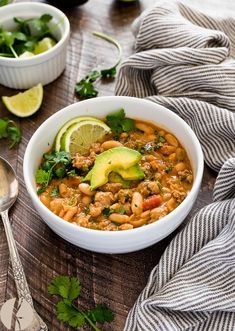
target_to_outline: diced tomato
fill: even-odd
[[[162,197],[159,195],[154,195],[146,199],[143,203],[143,209],[146,210],[152,209],[159,206],[162,202]]]

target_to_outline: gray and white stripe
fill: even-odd
[[[116,88],[116,94],[143,97],[171,109],[184,119],[192,128],[201,142],[206,162],[212,169],[219,172],[215,185],[213,196],[214,202],[201,210],[190,220],[186,226],[173,240],[167,248],[157,266],[152,270],[147,284],[129,314],[126,322],[125,331],[190,331],[226,331],[235,330],[235,287],[234,283],[235,267],[235,115],[235,44],[235,19],[216,19],[203,14],[178,2],[159,1],[156,6],[142,15],[134,25],[136,37],[136,53],[123,62],[119,72]]]

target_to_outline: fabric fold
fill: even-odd
[[[179,2],[158,1],[154,7],[142,14],[134,24],[136,39],[136,52],[122,63],[118,76],[115,94],[139,97],[144,97],[175,112],[191,126],[201,143],[207,165],[219,173],[214,187],[213,202],[202,209],[188,221],[183,230],[177,234],[165,251],[158,264],[152,271],[145,287],[128,316],[124,331],[229,331],[235,329],[235,287],[234,283],[235,267],[235,115],[235,53],[235,20],[214,18],[199,12]]]

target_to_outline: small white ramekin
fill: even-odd
[[[48,4],[32,2],[22,2],[18,3],[13,3],[0,8],[1,26],[4,28],[11,30],[16,26],[13,20],[14,17],[29,18],[39,17],[44,14],[49,14],[53,16],[53,18],[49,24],[56,27],[53,32],[53,34],[58,41],[55,46],[45,52],[29,58],[14,58],[0,57],[0,84],[11,88],[20,89],[26,89],[38,84],[41,83],[45,85],[53,81],[62,73],[65,68],[66,62],[66,55],[67,45],[69,40],[70,28],[69,20],[62,11]]]

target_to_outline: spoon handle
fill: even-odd
[[[1,215],[3,222],[6,235],[9,249],[10,256],[13,272],[15,282],[18,295],[19,298],[22,298],[26,300],[32,307],[34,311],[33,301],[32,298],[28,285],[26,278],[20,258],[18,252],[16,245],[16,243],[14,239],[11,226],[8,215],[8,210],[1,212]],[[40,324],[40,330],[48,330],[47,326],[46,325],[39,315],[35,312],[35,314],[37,315],[38,320]]]

